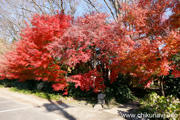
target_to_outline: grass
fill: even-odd
[[[33,95],[44,99],[48,99],[57,101],[61,99],[68,100],[68,98],[72,98],[67,96],[62,96],[62,95],[58,93],[59,94],[56,94],[38,91],[32,90],[22,89],[15,87],[10,87],[10,89],[8,90],[15,92],[22,93],[20,94]],[[78,100],[78,98],[75,100],[82,102],[82,101],[86,101],[86,103],[93,105],[97,103],[96,99],[98,98],[90,98],[88,97],[83,99],[79,98]],[[112,105],[118,105],[117,101],[116,103],[115,100],[113,100],[109,103]],[[0,86],[4,87],[6,86],[1,85]]]
[[[52,94],[44,92],[34,91],[22,89],[19,89],[15,87],[11,87],[10,90],[11,91],[18,92],[24,94],[31,94],[37,96],[41,98],[46,99],[57,100],[55,101],[60,100],[61,97],[63,97],[59,94]]]
[[[38,84],[36,83],[35,83],[32,81],[28,81],[25,83],[21,83],[16,81],[8,80],[2,80],[4,81],[0,81],[0,88],[5,87],[9,87],[10,89],[10,91],[16,92],[24,94],[37,96],[44,99],[55,100],[57,101],[58,99],[59,101],[62,96],[60,93],[51,93],[43,91],[42,91],[35,89],[29,89],[28,85],[34,84]]]
[[[72,98],[67,96],[63,96],[59,93],[56,94],[54,93],[55,94],[51,93],[43,92],[31,90],[22,89],[15,87],[10,87],[10,91],[16,92],[28,95],[33,95],[44,99],[51,100],[59,101],[60,100],[65,100],[67,101],[69,97],[70,99]],[[86,101],[86,103],[92,105],[92,106],[97,102],[92,101],[92,97],[91,99],[88,98],[81,100],[78,99],[74,101],[75,100],[70,101],[72,100],[68,101],[68,102],[72,101],[70,102],[75,102],[79,101],[80,102]]]
[[[4,81],[0,81],[0,85],[3,87],[9,87],[10,89],[10,91],[12,91],[24,94],[37,96],[44,99],[53,100],[57,100],[55,101],[62,100],[71,100],[73,99],[77,101],[86,101],[87,104],[92,104],[92,105],[97,103],[97,94],[93,93],[91,92],[93,91],[87,92],[83,92],[79,89],[81,88],[77,89],[73,88],[73,84],[71,85],[69,89],[69,93],[68,96],[64,96],[62,95],[63,91],[57,91],[59,92],[53,91],[53,89],[51,87],[51,83],[36,81],[31,80],[25,82],[21,82],[10,80],[2,80]],[[111,105],[115,105],[125,100],[123,98],[120,102],[121,97],[119,97],[118,98],[120,99],[117,99],[111,95],[107,95],[105,99],[106,99],[107,104]],[[122,96],[122,97],[126,97],[127,96]]]
[[[33,94],[33,91],[27,90],[22,89],[22,90],[15,87],[11,87],[10,90],[11,91],[17,92],[25,94]]]

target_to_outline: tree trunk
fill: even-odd
[[[164,76],[160,78],[160,91],[162,96],[165,96],[164,88],[163,79],[164,81]]]

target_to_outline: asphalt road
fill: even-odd
[[[86,101],[75,101],[77,100],[63,98],[58,101],[52,101],[49,95],[46,96],[50,98],[47,100],[31,95],[20,94],[20,93],[9,91],[9,88],[0,88],[0,120],[126,120],[118,114],[119,111],[127,113],[126,112],[132,108],[130,108],[124,107],[126,108],[113,107],[110,109],[94,108],[93,109],[91,105],[86,105]]]
[[[20,103],[17,102],[3,97],[1,95],[0,97],[0,120],[65,120],[65,119],[56,114],[52,113],[49,112],[38,108],[35,108],[35,107]]]

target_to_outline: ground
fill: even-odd
[[[123,104],[118,106],[111,106],[111,107],[107,109],[103,109],[99,106],[97,105],[93,108],[91,104],[86,104],[86,102],[84,101],[79,101],[69,98],[62,98],[61,100],[57,101],[48,100],[44,99],[31,95],[27,95],[15,92],[9,91],[9,89],[7,88],[0,88],[0,120],[13,120],[22,120],[26,119],[27,120],[37,120],[41,119],[46,120],[124,120],[126,119],[119,115],[121,114],[128,113],[129,110],[132,109],[132,106]]]

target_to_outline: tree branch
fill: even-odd
[[[99,14],[100,12],[91,1],[92,0],[85,1],[87,0],[83,0],[92,6]]]
[[[104,0],[105,3],[109,9],[115,21],[117,22],[117,20],[112,10],[106,0]]]
[[[41,7],[33,0],[32,1],[39,9],[42,13],[43,14],[45,14]]]

